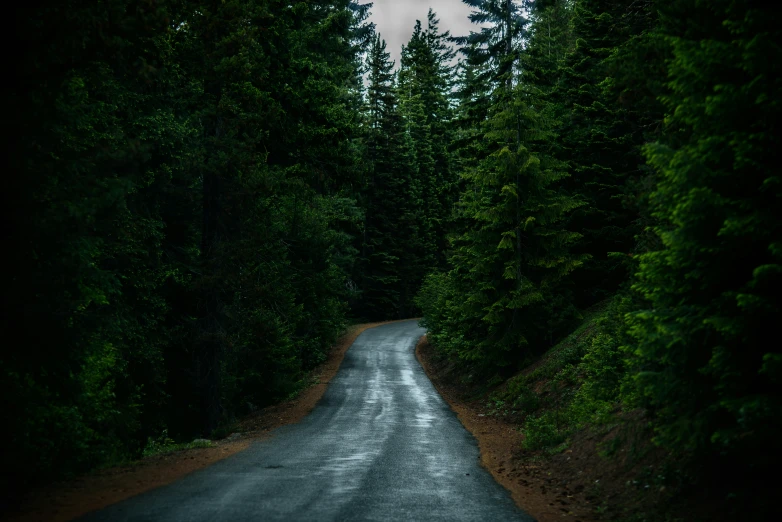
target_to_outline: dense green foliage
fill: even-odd
[[[407,46],[403,48],[400,69],[395,75],[384,42],[378,34],[369,52],[368,65],[367,120],[365,130],[366,158],[369,169],[363,202],[365,210],[364,239],[362,250],[362,296],[357,314],[372,318],[401,318],[414,316],[417,312],[414,298],[426,273],[434,267],[443,264],[455,188],[450,153],[452,109],[450,103],[451,69],[448,63],[454,54],[446,44],[448,33],[440,33],[438,20],[430,9],[426,29],[418,21]]]
[[[655,442],[694,466],[692,478],[708,481],[716,469],[763,476],[780,463],[768,454],[782,421],[781,351],[772,331],[782,315],[779,243],[782,226],[778,170],[773,167],[779,144],[780,8],[744,1],[648,1],[556,0],[528,2],[465,0],[474,10],[473,21],[486,24],[480,31],[458,40],[464,53],[453,150],[459,169],[461,193],[446,268],[429,274],[418,298],[430,338],[439,349],[489,381],[514,372],[547,351],[542,365],[511,380],[495,400],[524,413],[528,449],[553,448],[586,424],[607,422],[614,412],[641,407],[649,414]],[[712,492],[733,499],[746,497],[760,513],[764,489],[724,479]],[[545,393],[529,387],[545,381]]]
[[[606,421],[618,410],[642,409],[648,414],[656,443],[700,466],[701,480],[716,466],[761,476],[779,463],[768,455],[782,424],[782,352],[772,330],[782,316],[782,183],[774,159],[780,147],[780,7],[744,0],[465,0],[481,30],[459,38],[442,31],[435,13],[415,25],[398,64],[391,63],[385,42],[366,21],[369,5],[350,0],[183,0],[82,2],[70,0],[17,11],[15,20],[23,49],[17,89],[6,99],[18,125],[10,151],[5,328],[7,347],[0,356],[0,390],[5,397],[3,447],[9,449],[4,480],[22,485],[135,457],[213,433],[244,413],[280,400],[298,391],[350,319],[396,319],[423,314],[432,344],[474,375],[492,382],[512,376],[545,353],[544,365],[512,378],[496,400],[524,412],[528,449],[553,448],[583,426]],[[719,494],[753,493],[727,481]],[[530,386],[546,379],[546,397]]]
[[[5,479],[18,483],[134,457],[165,431],[178,439],[209,433],[238,414],[283,398],[298,388],[305,372],[321,361],[344,326],[362,219],[355,188],[362,182],[359,57],[372,28],[363,24],[367,9],[347,0],[315,2],[239,1],[139,3],[115,0],[102,3],[62,2],[18,12],[17,24],[24,48],[19,88],[10,102],[19,115],[18,146],[11,150],[13,203],[7,245],[11,261],[7,277],[4,324],[10,345],[0,359],[4,419]]]
[[[663,7],[660,31],[673,50],[668,64],[669,84],[664,100],[667,109],[666,130],[661,140],[644,148],[648,159],[659,174],[651,202],[663,248],[642,255],[635,287],[650,303],[628,319],[640,371],[635,377],[644,403],[657,413],[659,441],[676,449],[737,455],[758,472],[772,472],[774,462],[766,453],[782,427],[782,369],[779,343],[774,341],[776,325],[782,313],[782,188],[775,157],[781,143],[778,130],[782,92],[780,81],[781,9],[758,9],[740,2],[682,2]]]

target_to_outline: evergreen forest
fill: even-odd
[[[782,146],[782,4],[749,0],[466,0],[476,29],[468,35],[450,35],[433,11],[416,24],[397,64],[368,16],[373,5],[356,0],[59,0],[15,10],[16,39],[22,52],[7,101],[11,130],[3,321],[5,345],[0,355],[4,492],[138,458],[162,434],[176,441],[218,436],[239,417],[297,394],[349,323],[420,317],[436,350],[474,382],[508,382],[501,399],[523,412],[527,449],[557,448],[577,429],[614,422],[628,412],[642,412],[653,444],[665,451],[689,487],[705,490],[726,513],[752,507],[763,520],[772,500],[765,477],[776,476],[781,462],[775,445],[782,430],[782,346],[775,333],[782,318],[782,175],[774,160]],[[523,372],[587,325],[590,333],[565,354],[551,381],[577,383],[558,398],[556,420],[535,395]]]

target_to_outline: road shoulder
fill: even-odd
[[[16,512],[3,514],[9,522],[66,522],[155,488],[167,485],[193,472],[207,467],[221,460],[244,450],[255,441],[267,438],[278,428],[299,422],[313,409],[325,392],[329,383],[337,373],[347,351],[359,335],[365,330],[390,323],[378,322],[351,326],[335,345],[326,361],[310,375],[311,385],[305,389],[295,398],[261,410],[242,419],[237,425],[235,434],[227,439],[215,441],[211,447],[189,449],[152,456],[127,465],[97,471],[37,489],[28,494]]]
[[[521,458],[523,436],[516,425],[500,417],[491,415],[482,400],[469,400],[463,388],[450,379],[448,363],[439,358],[425,336],[416,345],[416,357],[438,392],[457,415],[462,424],[478,441],[482,466],[487,469],[498,483],[508,490],[517,506],[540,522],[567,520],[578,522],[589,522],[595,519],[584,509],[575,509],[568,498],[554,488],[548,489],[541,484],[549,482],[545,470]]]

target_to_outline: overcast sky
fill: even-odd
[[[459,0],[370,0],[374,4],[371,10],[370,21],[376,23],[376,29],[387,43],[387,50],[398,68],[401,51],[401,46],[407,44],[413,31],[416,20],[421,20],[423,27],[426,28],[427,13],[430,6],[440,20],[440,32],[449,30],[453,36],[467,35],[471,30],[475,31],[478,26],[471,23],[468,18],[471,8]]]

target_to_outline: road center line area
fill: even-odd
[[[279,429],[272,438],[254,443],[250,448],[167,486],[153,490],[83,517],[82,521],[213,521],[320,520],[482,520],[534,521],[531,517],[518,509],[507,492],[480,466],[478,445],[436,391],[415,358],[414,348],[424,331],[414,320],[383,325],[363,332],[348,351],[338,373],[313,411],[301,423]]]

